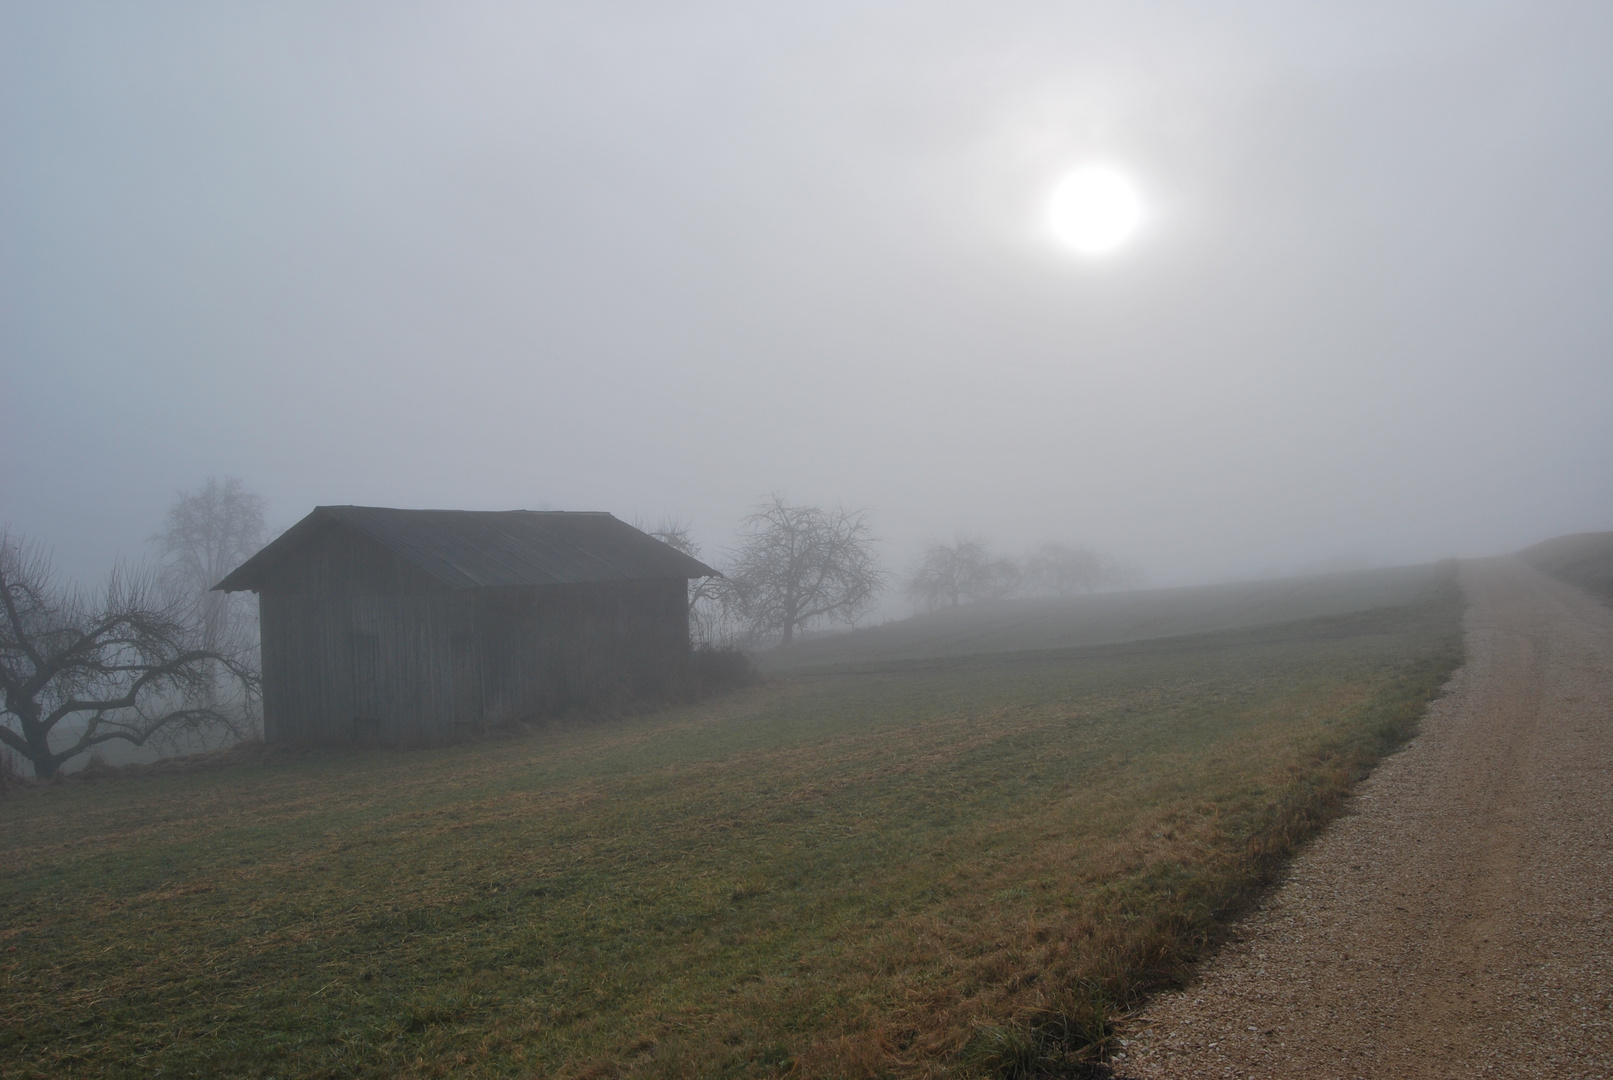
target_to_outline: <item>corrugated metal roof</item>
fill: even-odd
[[[257,590],[278,564],[294,560],[301,543],[324,528],[343,525],[370,537],[451,588],[562,584],[659,578],[691,578],[717,575],[717,571],[604,512],[414,510],[350,506],[321,506],[214,586],[221,591]]]

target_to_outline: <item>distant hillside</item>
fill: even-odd
[[[845,633],[807,639],[760,655],[758,665],[768,672],[844,663],[877,662],[1104,644],[1250,626],[1412,603],[1434,583],[1440,571],[1431,564],[1212,586],[1140,590],[1056,598],[1017,599],[963,606]]]
[[[1541,571],[1584,589],[1606,602],[1613,604],[1613,532],[1575,534],[1548,540],[1519,552],[1519,557]]]

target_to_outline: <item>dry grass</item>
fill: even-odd
[[[1537,544],[1518,553],[1522,559],[1542,571],[1589,592],[1606,603],[1613,604],[1613,532],[1575,534],[1556,538]]]
[[[876,661],[880,662],[1055,648],[1066,649],[1243,628],[1398,605],[1431,585],[1444,571],[1436,563],[1267,580],[1086,594],[1063,597],[1021,597],[966,604],[841,633],[803,638],[789,646],[770,649],[757,659],[764,671],[783,672],[830,664]]]
[[[1069,1068],[1101,1051],[1110,1017],[1181,974],[1235,907],[1335,810],[1349,784],[1402,738],[1459,659],[1459,601],[1449,581],[1411,605],[1278,626],[1127,645],[822,670],[755,687],[717,703],[435,752],[278,754],[260,749],[208,768],[18,790],[0,808],[0,1071],[7,1075],[332,1076],[1015,1076]]]

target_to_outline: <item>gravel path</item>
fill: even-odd
[[[1613,1077],[1613,610],[1511,558],[1465,563],[1468,661],[1425,720],[1421,735],[1362,785],[1352,811],[1298,858],[1289,877],[1185,992],[1157,1000],[1142,1016],[1115,1070],[1122,1077],[1400,1078],[1421,1077]]]

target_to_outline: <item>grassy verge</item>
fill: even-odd
[[[0,1071],[9,1076],[765,1076],[1012,1076],[1068,1067],[1101,1051],[1109,1017],[1179,976],[1241,901],[1336,810],[1349,785],[1401,741],[1460,659],[1460,599],[1449,579],[1412,605],[1282,625],[1117,646],[827,669],[793,675],[713,704],[439,752],[269,755],[212,770],[23,790],[0,804]]]
[[[1586,591],[1606,603],[1613,604],[1613,532],[1577,534],[1555,538],[1530,547],[1518,553],[1521,558],[1539,570]]]

